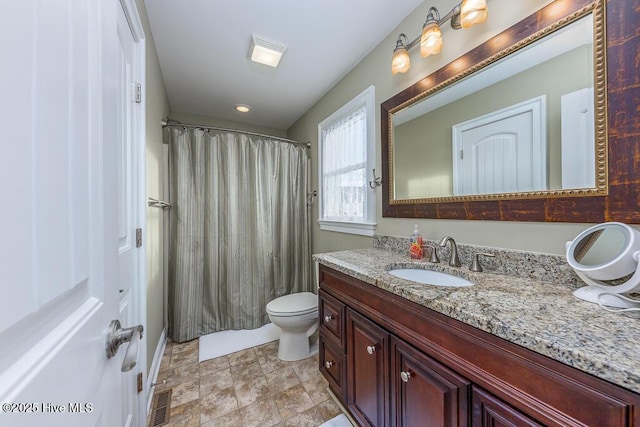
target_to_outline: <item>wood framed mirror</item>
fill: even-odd
[[[636,170],[640,157],[634,136],[639,134],[640,115],[638,111],[638,79],[636,70],[638,37],[636,27],[640,14],[633,5],[633,0],[557,0],[381,104],[383,191],[383,213],[384,217],[525,221],[588,222],[618,221],[632,223],[640,223],[640,209],[637,186],[640,179]],[[543,179],[514,190],[508,187],[494,191],[492,187],[464,187],[454,178],[458,148],[452,142],[469,121],[467,117],[450,119],[442,132],[417,132],[426,154],[418,157],[422,160],[436,152],[430,144],[437,143],[446,147],[443,161],[450,170],[432,176],[412,178],[413,187],[408,189],[401,170],[405,166],[410,170],[417,168],[403,160],[412,157],[395,150],[401,142],[394,139],[395,134],[411,134],[400,127],[419,116],[413,110],[425,110],[428,116],[435,109],[443,110],[441,98],[452,88],[460,92],[460,86],[478,85],[472,79],[485,70],[497,68],[500,64],[524,52],[550,50],[537,47],[552,36],[569,32],[570,26],[585,25],[585,18],[593,30],[591,53],[580,53],[581,61],[587,56],[591,62],[589,77],[593,83],[593,140],[589,152],[593,156],[585,161],[593,168],[577,167],[581,170],[591,169],[592,176],[576,183],[564,178],[571,177],[570,169],[560,161],[561,141],[559,120],[543,109],[542,115],[554,123],[555,130],[540,130],[551,141],[545,143],[546,151],[557,153],[544,160],[543,172],[537,172]],[[547,94],[542,107],[560,111],[561,101]],[[504,112],[504,104],[486,107],[492,112]],[[475,118],[485,119],[487,111],[473,112]],[[520,109],[522,103],[518,99],[506,102]],[[461,73],[456,65],[461,62],[469,65]],[[567,149],[568,158],[575,157],[573,149]],[[471,167],[463,165],[456,170],[469,171]],[[565,129],[575,128],[570,120]],[[523,98],[529,101],[531,96],[523,94]],[[562,116],[566,115],[562,99]],[[576,88],[559,90],[573,92]],[[436,165],[424,169],[435,170]]]

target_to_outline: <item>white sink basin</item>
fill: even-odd
[[[455,287],[465,287],[474,285],[474,283],[463,278],[445,273],[422,269],[408,268],[400,268],[398,269],[393,269],[388,271],[388,273],[396,277],[412,281],[423,284],[427,284],[436,286]]]

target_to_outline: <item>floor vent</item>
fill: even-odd
[[[150,422],[149,427],[158,427],[167,425],[169,421],[170,406],[172,390],[170,389],[165,391],[159,392],[154,395],[150,417]]]

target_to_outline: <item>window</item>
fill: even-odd
[[[318,125],[319,136],[319,223],[322,230],[335,231],[372,236],[375,231],[375,189],[371,189],[367,183],[373,178],[368,176],[375,164],[375,115],[374,111],[375,95],[375,86],[371,86]]]

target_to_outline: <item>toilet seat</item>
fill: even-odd
[[[302,292],[282,296],[273,300],[266,305],[266,311],[270,314],[283,317],[294,316],[299,316],[316,312],[318,309],[318,296],[310,292]]]

